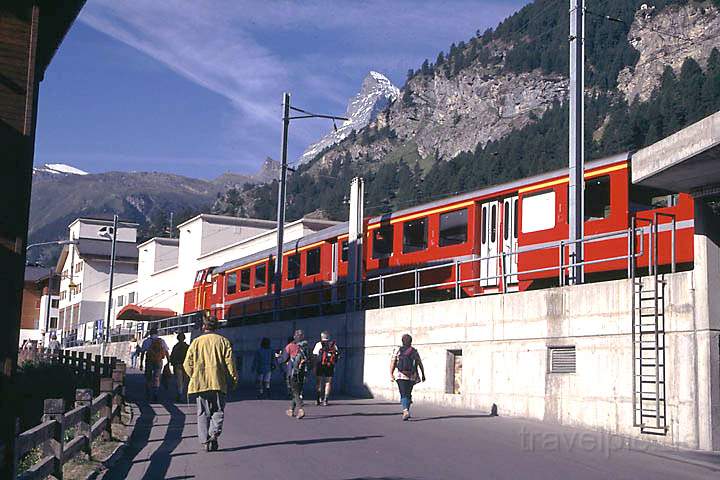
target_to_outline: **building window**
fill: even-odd
[[[60,300],[65,300],[67,295],[67,292],[64,290],[60,292]]]
[[[585,214],[583,218],[587,221],[609,218],[611,209],[610,194],[610,175],[602,176],[585,180],[584,207]]]
[[[84,262],[80,261],[75,264],[75,272],[81,272],[83,268],[83,263]]]
[[[53,330],[58,328],[58,317],[50,317],[49,325],[49,329],[53,329]]]
[[[382,258],[391,256],[393,252],[393,247],[394,229],[392,225],[383,225],[373,231],[373,239],[372,258]]]
[[[293,280],[299,278],[300,274],[300,254],[293,254],[288,256],[287,265],[288,266],[287,277],[288,280]]]
[[[59,307],[59,299],[52,299],[51,302],[51,308],[56,309]]]
[[[349,253],[349,244],[348,240],[343,240],[341,243],[341,260],[342,262],[346,262],[348,261]]]
[[[564,346],[560,347],[548,347],[548,357],[549,373],[576,373],[576,357],[575,346]]]
[[[522,221],[522,233],[528,233],[550,229],[555,227],[556,199],[554,190],[546,190],[522,197],[523,206]]]
[[[228,295],[233,294],[235,294],[237,290],[237,274],[238,273],[234,272],[227,275],[227,282],[226,291]]]
[[[311,249],[306,252],[306,274],[307,276],[319,274],[321,269],[321,250],[318,246],[318,248]]]
[[[136,300],[136,292],[130,292],[128,295],[128,304],[134,304]]]
[[[247,268],[240,271],[240,290],[242,291],[246,291],[250,289],[251,272],[249,268]]]
[[[119,308],[124,306],[125,304],[125,299],[124,295],[120,295],[117,299],[117,307]]]
[[[80,283],[78,283],[74,291],[75,294],[78,294],[82,292],[82,284]]]
[[[439,247],[441,247],[465,243],[467,240],[467,227],[468,223],[467,214],[467,208],[442,214],[440,216]]]
[[[462,350],[448,350],[446,356],[446,393],[451,394],[461,394],[462,378]]]
[[[265,263],[255,266],[255,278],[254,287],[257,288],[266,286],[267,267]]]
[[[69,278],[68,271],[69,270],[64,270],[62,273],[62,278]]]
[[[426,218],[419,219],[408,221],[403,223],[403,253],[410,253],[425,250],[427,247],[427,222]]]

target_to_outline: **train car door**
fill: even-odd
[[[508,254],[516,252],[518,247],[518,196],[505,198],[503,201],[503,224],[502,228],[503,234],[503,242],[502,249],[503,253]],[[505,279],[508,283],[517,284],[518,260],[518,256],[515,254],[505,256],[504,273],[509,274]]]
[[[496,256],[499,252],[498,248],[499,244],[498,237],[499,211],[499,201],[492,201],[481,204],[481,229],[480,234],[481,238],[480,247],[481,265],[480,272],[481,281],[480,283],[481,287],[494,287],[498,285],[498,279],[494,278],[498,273],[498,258]]]

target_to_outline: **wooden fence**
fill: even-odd
[[[119,423],[124,401],[124,384],[126,365],[114,358],[97,356],[74,351],[37,352],[37,360],[71,366],[78,372],[91,373],[99,376],[99,395],[93,398],[93,389],[76,389],[74,409],[67,411],[64,399],[45,399],[42,424],[18,434],[15,445],[15,465],[16,471],[22,457],[37,448],[40,453],[40,458],[16,478],[24,480],[42,479],[51,474],[59,480],[63,479],[63,465],[82,451],[91,458],[91,445],[96,439],[107,440],[112,439],[112,423]],[[66,440],[70,433],[74,433],[73,439]]]

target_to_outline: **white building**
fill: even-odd
[[[96,339],[102,327],[103,320],[107,315],[107,293],[109,285],[110,260],[112,240],[111,228],[113,221],[88,218],[79,218],[69,225],[69,237],[74,243],[65,245],[58,260],[56,270],[60,275],[59,311],[58,324],[65,342],[90,342]],[[138,253],[136,244],[137,224],[123,222],[118,225],[115,262],[114,279],[115,284],[122,284],[133,280],[137,277]]]

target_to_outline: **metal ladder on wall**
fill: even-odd
[[[657,260],[657,219],[650,223],[649,233],[648,266],[648,277],[635,277],[633,267],[631,276],[633,292],[632,301],[633,383],[633,421],[635,426],[640,428],[641,433],[660,435],[665,435],[667,430],[666,382],[665,329],[665,298],[664,293],[665,281],[658,275]],[[641,230],[640,238],[643,242],[644,234]]]

